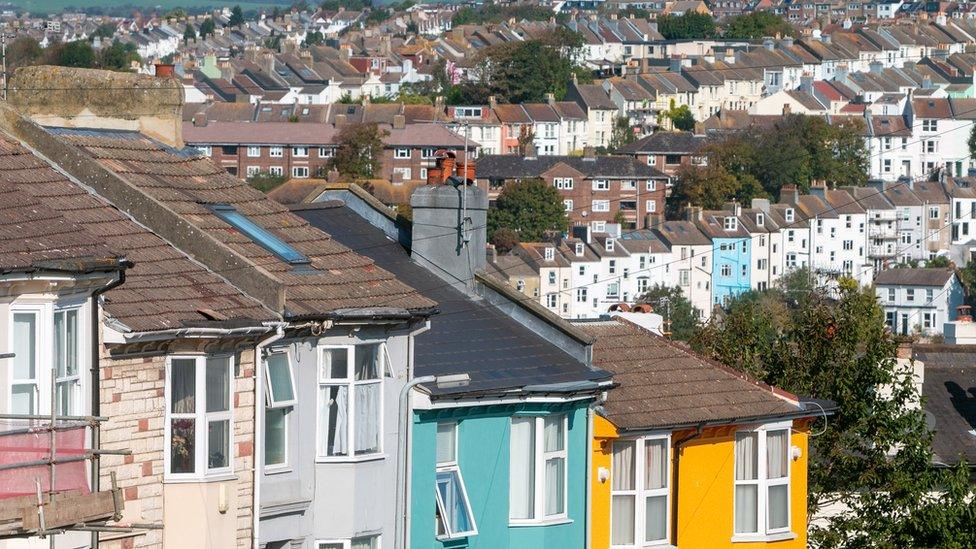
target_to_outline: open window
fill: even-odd
[[[477,530],[470,504],[457,458],[457,422],[443,422],[437,424],[436,453],[437,464],[435,493],[436,503],[436,535],[438,539],[454,539],[476,535]]]
[[[266,362],[266,375],[268,387],[267,395],[269,408],[281,408],[295,405],[297,401],[294,388],[294,378],[290,358],[288,352],[275,352],[268,355]]]

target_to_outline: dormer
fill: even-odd
[[[553,247],[549,246],[547,246],[544,250],[544,255],[545,261],[553,261],[554,259],[554,255],[555,251]]]
[[[757,226],[762,227],[764,226],[764,213],[757,213],[755,217],[755,222]]]
[[[584,255],[584,247],[583,243],[579,242],[575,244],[575,252],[576,256],[581,257]]]
[[[605,242],[605,250],[608,252],[613,252],[615,247],[615,240],[614,238],[610,238],[608,237]]]
[[[738,229],[738,219],[733,216],[728,216],[724,218],[723,223],[724,230],[729,231],[734,231]]]
[[[787,208],[784,213],[784,215],[785,221],[790,223],[794,222],[795,216],[795,210],[792,208]]]

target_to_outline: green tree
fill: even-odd
[[[330,165],[337,170],[340,175],[351,178],[369,179],[378,176],[382,167],[383,139],[389,133],[381,129],[374,123],[362,123],[343,126],[337,136],[338,147]]]
[[[91,35],[93,38],[97,37],[103,39],[111,39],[115,34],[117,26],[114,23],[108,22],[99,25]]]
[[[184,41],[186,44],[190,41],[196,40],[197,36],[196,31],[190,23],[186,23],[185,27],[183,35]]]
[[[48,48],[49,63],[56,65],[68,67],[89,68],[94,68],[96,57],[92,46],[86,41],[75,41],[73,42],[55,44]]]
[[[618,117],[614,122],[608,149],[614,151],[625,145],[629,144],[635,141],[636,137],[633,130],[630,125],[628,117]]]
[[[477,56],[477,71],[480,77],[474,82],[467,82],[455,88],[459,96],[455,98],[459,103],[483,103],[487,96],[495,95],[499,101],[513,103],[544,101],[547,93],[553,93],[558,101],[565,96],[567,84],[578,68],[572,60],[575,56],[574,52],[581,44],[581,39],[577,33],[559,31],[547,34],[536,39],[498,44],[484,48]]]
[[[324,42],[324,36],[321,32],[317,31],[311,31],[306,34],[305,40],[303,42],[303,46],[309,47],[321,44]]]
[[[636,299],[637,303],[643,303],[650,304],[656,314],[660,314],[666,323],[665,330],[670,332],[670,337],[677,340],[686,341],[693,336],[698,326],[698,313],[691,303],[683,294],[679,287],[656,284]]]
[[[692,11],[679,16],[669,15],[662,15],[657,18],[658,30],[665,39],[702,39],[711,38],[716,35],[716,26],[711,16]]]
[[[538,241],[550,235],[564,232],[568,226],[568,221],[560,192],[540,179],[527,179],[506,185],[496,200],[496,207],[488,211],[488,231],[492,236],[500,229],[510,229],[517,232],[521,241],[527,242]]]
[[[284,175],[273,175],[267,172],[259,172],[258,174],[247,177],[247,183],[253,187],[263,192],[268,192],[286,182],[288,178]]]
[[[209,36],[213,36],[215,32],[215,24],[212,18],[208,17],[200,24],[199,35],[203,40]]]
[[[38,42],[34,38],[25,35],[17,38],[8,45],[6,51],[6,58],[8,71],[13,71],[18,67],[34,65],[42,62],[45,53]]]
[[[756,11],[741,15],[732,17],[725,26],[723,37],[732,39],[753,40],[777,35],[788,36],[796,36],[796,29],[782,18],[768,11]]]
[[[732,174],[720,164],[710,164],[706,166],[686,166],[678,170],[671,196],[666,200],[667,215],[673,219],[679,219],[686,206],[699,206],[705,209],[719,209],[726,203],[734,199],[742,203],[750,203],[752,199],[766,197],[765,193],[758,181],[748,173]]]
[[[238,28],[242,26],[245,21],[243,11],[239,5],[235,5],[231,11],[231,16],[229,17],[228,24],[229,27],[234,27]]]
[[[675,103],[672,99],[669,111],[663,112],[664,116],[671,120],[674,129],[684,131],[690,131],[694,130],[695,124],[695,119],[688,105],[675,106]]]
[[[98,64],[100,68],[118,71],[130,71],[132,68],[132,63],[140,60],[135,44],[130,42],[124,44],[115,40],[110,46],[102,48],[98,54]]]
[[[972,166],[973,160],[971,159],[976,159],[976,125],[974,125],[967,142],[968,147],[970,154],[970,163]]]

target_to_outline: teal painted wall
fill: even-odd
[[[444,410],[415,414],[412,434],[411,549],[469,548],[474,549],[582,549],[585,545],[585,505],[587,434],[585,401],[555,406],[515,406]],[[540,415],[563,412],[568,413],[567,462],[567,501],[568,523],[543,526],[509,527],[509,473],[510,423],[512,415]],[[458,421],[458,462],[465,484],[478,532],[476,536],[443,542],[435,538],[435,455],[436,424],[440,421]]]

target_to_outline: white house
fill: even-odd
[[[896,333],[909,334],[917,331],[925,335],[940,333],[944,323],[952,321],[956,313],[956,308],[964,302],[964,291],[962,285],[955,273],[951,269],[928,268],[898,268],[885,270],[878,273],[874,281],[878,298],[885,311],[887,325]]]

